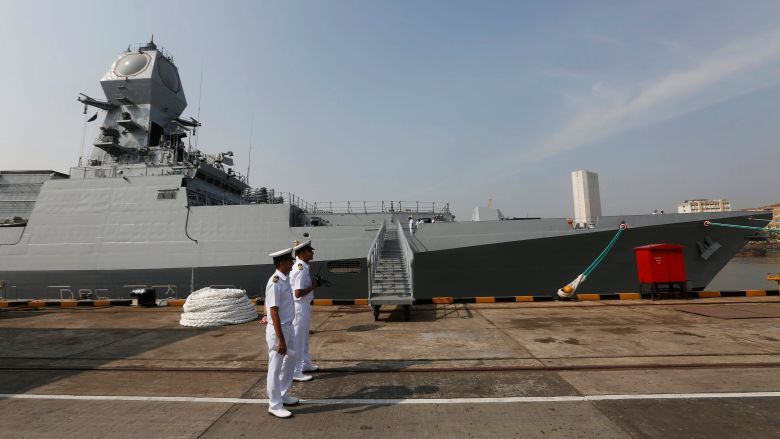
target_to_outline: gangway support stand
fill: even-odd
[[[404,318],[405,321],[410,321],[412,305],[410,304],[406,304],[397,306],[403,306]],[[373,309],[374,321],[378,321],[381,307],[378,303],[372,306]]]

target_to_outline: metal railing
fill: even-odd
[[[242,195],[242,199],[241,204],[289,204],[297,207],[305,211],[310,212],[315,209],[315,203],[311,203],[290,192],[280,192],[270,188],[261,187],[259,188],[246,189]]]
[[[417,213],[450,214],[449,202],[425,201],[331,201],[310,202],[290,192],[280,192],[273,189],[263,187],[244,190],[242,197],[242,204],[289,204],[297,207],[308,213],[357,213]]]
[[[382,225],[379,229],[367,256],[368,285],[369,299],[373,293],[374,281],[384,242],[384,236],[387,228],[386,221],[383,221]]]
[[[401,222],[397,222],[398,238],[400,241],[404,259],[407,276],[409,287],[409,292],[412,298],[414,297],[413,288],[413,269],[414,253],[411,247],[403,225]]]
[[[422,213],[429,213],[446,214],[450,213],[448,202],[425,201],[382,201],[329,201],[309,203],[309,208],[305,209],[311,213]]]

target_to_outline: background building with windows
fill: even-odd
[[[724,212],[731,211],[731,206],[730,201],[723,199],[695,199],[691,200],[686,200],[682,203],[678,205],[678,213],[696,213],[719,212]]]

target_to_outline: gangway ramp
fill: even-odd
[[[413,254],[399,223],[396,227],[383,227],[382,236],[377,239],[376,248],[378,252],[375,256],[375,270],[370,278],[369,293],[369,303],[373,310],[375,320],[377,320],[382,305],[388,305],[403,306],[405,315],[405,320],[409,320],[412,306],[414,302],[412,283],[412,264]]]

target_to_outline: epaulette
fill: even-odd
[[[275,274],[272,278],[272,282],[275,283],[277,283],[279,279],[280,278],[276,275]]]

